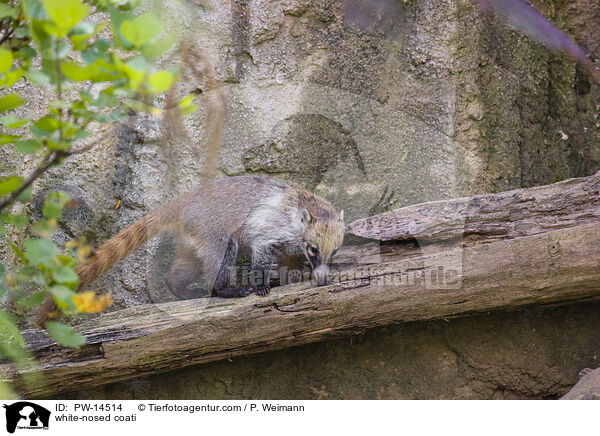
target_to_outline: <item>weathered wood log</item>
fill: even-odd
[[[387,263],[356,268],[346,272],[344,281],[316,289],[307,284],[290,285],[274,289],[269,296],[226,300],[211,298],[139,306],[102,315],[75,328],[88,338],[88,344],[77,351],[56,346],[41,331],[27,331],[25,336],[36,356],[39,369],[28,371],[42,376],[26,386],[9,363],[0,364],[0,371],[4,379],[12,381],[21,393],[29,397],[47,397],[57,393],[93,387],[108,383],[241,355],[285,348],[363,331],[368,328],[411,321],[450,317],[501,309],[512,310],[531,305],[542,305],[594,298],[600,295],[600,223],[588,223],[540,234],[467,247],[459,247]]]
[[[415,238],[419,241],[432,241],[447,240],[459,237],[473,237],[492,239],[501,239],[538,234],[553,230],[591,222],[597,222],[600,218],[600,172],[590,177],[570,179],[550,185],[476,196],[430,202],[413,205],[355,221],[348,226],[347,232],[357,236],[385,241]]]
[[[600,173],[588,178],[573,179],[548,186],[411,206],[352,223],[349,227],[352,234],[388,241],[416,238],[420,245],[354,247],[341,254],[346,263],[362,265],[343,271],[333,285],[317,289],[306,283],[275,288],[269,296],[227,300],[209,298],[135,307],[103,315],[75,327],[87,337],[88,344],[77,351],[57,346],[40,330],[25,331],[24,335],[35,357],[37,368],[28,370],[27,385],[10,363],[0,363],[0,372],[26,396],[37,397],[91,387],[139,376],[240,355],[284,348],[362,331],[367,328],[411,321],[459,316],[494,310],[512,310],[527,306],[569,302],[598,297],[600,293]]]

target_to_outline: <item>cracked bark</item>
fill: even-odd
[[[346,247],[338,258],[345,264],[332,285],[316,288],[307,283],[277,287],[266,297],[251,296],[239,299],[203,298],[152,305],[142,305],[102,315],[74,327],[87,337],[88,344],[76,351],[56,346],[42,331],[30,330],[23,333],[37,361],[37,370],[28,372],[42,375],[26,384],[9,363],[0,363],[3,378],[13,382],[21,394],[28,397],[47,397],[62,392],[91,388],[108,383],[241,355],[285,348],[361,332],[369,328],[405,322],[453,317],[496,310],[514,310],[533,305],[560,304],[598,297],[600,293],[600,210],[599,199],[600,173],[587,178],[574,179],[547,186],[411,206],[352,223],[348,230],[368,244]],[[389,242],[380,246],[378,241],[415,240],[419,243]]]

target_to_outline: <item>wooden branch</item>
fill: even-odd
[[[385,241],[415,238],[419,241],[432,241],[447,240],[458,237],[500,239],[539,234],[552,230],[598,221],[600,217],[600,172],[590,177],[571,179],[545,186],[515,190],[494,194],[488,194],[417,204],[355,221],[348,226],[347,232],[357,236]]]
[[[278,287],[265,297],[251,296],[239,299],[206,298],[135,307],[102,315],[76,327],[88,339],[88,344],[76,351],[57,346],[42,331],[28,330],[24,335],[39,365],[37,370],[28,370],[27,385],[10,363],[0,363],[0,373],[27,397],[48,396],[216,360],[315,342],[342,335],[359,333],[369,328],[404,322],[452,317],[495,310],[514,310],[533,305],[559,304],[600,297],[600,212],[599,197],[600,173],[588,178],[574,179],[543,187],[416,205],[357,221],[349,226],[352,233],[362,236],[375,236],[383,240],[415,238],[422,244],[371,245],[346,248],[338,257],[355,265],[342,271],[333,285],[316,288],[307,283]],[[470,236],[461,239],[464,231]]]
[[[358,333],[368,328],[411,321],[451,317],[500,309],[511,310],[531,305],[540,305],[585,299],[600,296],[600,224],[593,223],[552,231],[544,234],[443,251],[431,254],[348,271],[350,280],[314,289],[308,283],[275,288],[270,296],[262,297],[252,296],[240,299],[205,298],[134,307],[100,316],[75,328],[88,338],[88,344],[79,350],[65,349],[54,344],[40,331],[26,331],[25,337],[36,355],[43,380],[25,386],[8,363],[0,365],[0,370],[6,380],[13,381],[22,394],[28,397],[48,396],[61,392],[94,387],[108,383],[241,355],[279,349],[314,342],[341,335]]]

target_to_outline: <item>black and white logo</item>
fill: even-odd
[[[21,401],[8,405],[4,405],[6,416],[6,428],[9,433],[14,433],[16,429],[48,429],[49,421],[51,412],[43,407],[31,402]]]

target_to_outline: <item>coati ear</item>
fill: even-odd
[[[303,225],[307,225],[311,220],[311,218],[310,214],[306,209],[302,209],[300,212],[301,217],[301,221]]]

